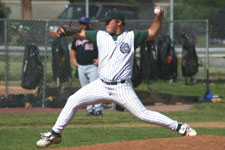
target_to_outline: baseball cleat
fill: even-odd
[[[178,131],[181,135],[186,136],[196,136],[197,134],[197,132],[187,124],[185,123],[183,124],[181,124],[181,126],[179,130]]]
[[[41,133],[41,138],[40,140],[36,142],[37,147],[40,148],[44,148],[49,146],[53,144],[57,144],[61,142],[62,140],[62,139],[61,135],[52,135],[51,132],[47,132],[45,133]]]
[[[96,117],[103,117],[102,111],[97,111],[96,113]]]
[[[92,111],[88,113],[87,117],[94,117],[94,111]]]

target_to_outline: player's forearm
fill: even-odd
[[[163,23],[163,18],[164,10],[159,7],[156,8],[160,8],[161,11],[158,15],[157,13],[154,21],[148,30],[149,31],[149,35],[147,40],[151,40],[157,37],[159,34],[161,30]]]
[[[73,37],[81,39],[86,39],[85,30],[81,30],[80,32],[74,34]]]
[[[76,58],[76,54],[75,50],[72,49],[71,52],[71,59],[74,66],[77,67],[78,65]]]
[[[61,27],[60,27],[57,32],[57,33],[59,37],[72,36],[76,38],[82,39],[86,39],[85,30],[81,30],[81,28],[79,27],[73,26],[69,26],[65,25]]]
[[[77,60],[74,58],[72,60],[73,65],[76,67],[78,66]]]
[[[99,60],[97,59],[92,60],[94,61],[94,65],[97,66],[98,66]]]
[[[153,23],[149,29],[149,34],[153,40],[156,36],[158,36],[161,30],[162,26],[163,22],[162,24],[163,20],[162,22],[163,19],[162,18],[164,17],[160,16],[156,16],[156,17]]]

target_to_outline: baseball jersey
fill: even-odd
[[[76,58],[79,65],[86,65],[93,64],[94,62],[93,60],[98,58],[98,54],[97,47],[92,43],[91,43],[87,40],[78,39],[74,38],[72,44],[71,49],[76,51],[77,55],[76,53]]]
[[[106,81],[118,81],[122,80],[129,79],[132,77],[132,71],[134,59],[134,55],[135,49],[139,46],[147,39],[148,35],[148,30],[143,30],[125,31],[119,34],[115,35],[111,35],[106,32],[106,31],[99,30],[97,31],[85,31],[86,36],[88,40],[97,45],[97,47],[99,51],[99,66],[98,70],[100,79],[102,79]]]

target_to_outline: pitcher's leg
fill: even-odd
[[[133,86],[123,86],[125,87],[120,87],[120,90],[116,92],[118,92],[118,97],[116,101],[120,104],[126,109],[133,115],[139,119],[145,122],[158,125],[169,128],[170,129],[174,131],[177,129],[178,123],[178,122],[160,113],[155,111],[147,110],[137,96],[132,87]]]
[[[170,129],[174,131],[177,129],[178,123],[177,121],[173,120],[170,118],[160,113],[155,111],[147,110],[140,101],[139,99],[133,97],[133,99],[131,96],[130,103],[125,104],[125,108],[127,108],[131,113],[132,114],[141,120],[145,122],[158,125],[169,128]]]
[[[86,86],[85,86],[76,92],[76,93],[69,97],[67,102],[60,114],[55,124],[52,129],[53,131],[60,134],[67,124],[68,124],[75,114],[75,113],[79,107],[85,106],[87,105],[94,104],[102,102],[102,99],[107,99],[107,94],[104,89],[100,80],[96,80]],[[98,88],[95,87],[97,86]]]

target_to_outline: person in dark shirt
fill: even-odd
[[[78,70],[78,74],[80,81],[82,87],[95,80],[98,78],[98,67],[97,69],[98,63],[98,52],[97,48],[94,44],[89,42],[88,40],[78,39],[74,38],[71,48],[71,58],[74,65]],[[103,108],[101,103],[93,105],[89,105],[87,106],[88,116],[90,117],[95,115],[94,110],[95,108],[96,112],[96,116],[98,116],[98,117],[102,116],[102,110]],[[86,30],[90,30],[90,19],[86,17],[81,17],[81,18],[79,21],[81,29]]]

